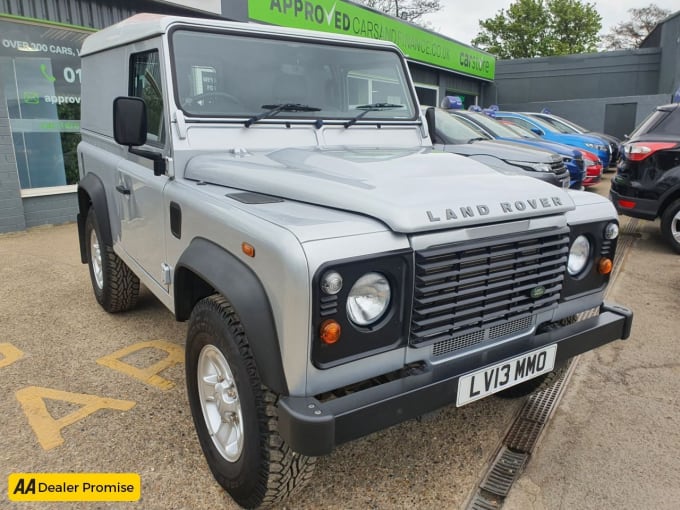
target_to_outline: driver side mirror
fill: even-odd
[[[113,103],[113,121],[114,139],[118,144],[130,147],[145,145],[147,137],[147,109],[145,101],[138,97],[117,97]]]
[[[157,151],[140,149],[134,148],[145,144],[147,140],[147,109],[145,101],[138,97],[119,97],[114,100],[113,107],[113,119],[114,139],[118,144],[128,146],[128,152],[154,161],[153,169],[156,176],[163,175],[167,170],[165,160],[162,153]]]
[[[428,133],[431,139],[431,143],[434,145],[437,139],[436,135],[435,116],[435,107],[428,107],[425,112],[425,118],[427,122],[428,129]]]
[[[544,134],[542,130],[538,128],[532,126],[531,131],[540,136],[543,136]]]

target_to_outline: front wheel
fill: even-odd
[[[661,221],[661,231],[664,238],[676,252],[680,253],[680,200],[676,200],[669,205],[662,214]]]
[[[192,311],[186,343],[186,377],[189,402],[200,445],[214,477],[238,504],[246,508],[254,508],[278,503],[300,488],[311,477],[316,459],[294,453],[279,436],[276,409],[277,396],[261,383],[255,361],[251,353],[247,337],[236,312],[224,297],[217,295],[201,300]]]
[[[90,208],[87,215],[85,226],[86,252],[91,281],[96,300],[107,312],[114,313],[129,310],[135,306],[139,295],[140,283],[139,279],[123,261],[117,256],[112,247],[105,244],[102,239],[100,228],[94,209]]]

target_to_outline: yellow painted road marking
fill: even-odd
[[[158,375],[161,372],[172,366],[183,362],[184,358],[184,351],[181,347],[166,341],[160,340],[151,340],[153,341],[140,342],[119,350],[111,354],[98,359],[97,363],[135,378],[145,383],[159,388],[164,390],[168,390],[174,387],[175,383]],[[140,369],[122,361],[121,358],[147,348],[155,348],[166,352],[168,356],[163,359],[144,369]]]
[[[87,394],[75,393],[35,386],[30,386],[19,390],[15,394],[21,406],[43,449],[48,450],[58,447],[65,442],[60,432],[63,428],[73,424],[80,420],[101,409],[110,409],[126,411],[135,406],[135,402],[131,401],[114,399]],[[48,398],[82,405],[80,409],[58,419],[54,419],[48,411],[44,399]]]
[[[0,369],[7,366],[22,358],[24,355],[24,353],[10,343],[0,343]]]
[[[139,501],[141,494],[141,476],[136,473],[13,473],[8,476],[8,496],[11,501],[112,501]]]

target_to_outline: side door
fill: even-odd
[[[167,291],[167,287],[163,282],[163,273],[161,265],[165,258],[165,216],[163,212],[163,190],[168,181],[168,175],[154,176],[153,160],[127,152],[126,158],[121,161],[116,170],[116,201],[120,222],[120,245],[128,257],[153,280]],[[162,153],[167,157],[168,149],[167,124],[162,76],[162,65],[158,47],[130,54],[129,67],[129,86],[128,95],[139,97],[145,100],[147,107],[147,144],[140,148]]]

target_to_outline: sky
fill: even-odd
[[[443,7],[438,13],[427,15],[423,19],[432,23],[431,29],[458,41],[467,44],[480,32],[479,21],[493,17],[502,9],[507,9],[512,4],[514,0],[440,0]],[[654,3],[660,7],[675,12],[680,9],[679,0],[585,0],[585,2],[594,4],[596,9],[602,17],[602,34],[608,33],[610,28],[623,21],[628,21],[630,17],[628,10],[632,8],[642,8]]]

